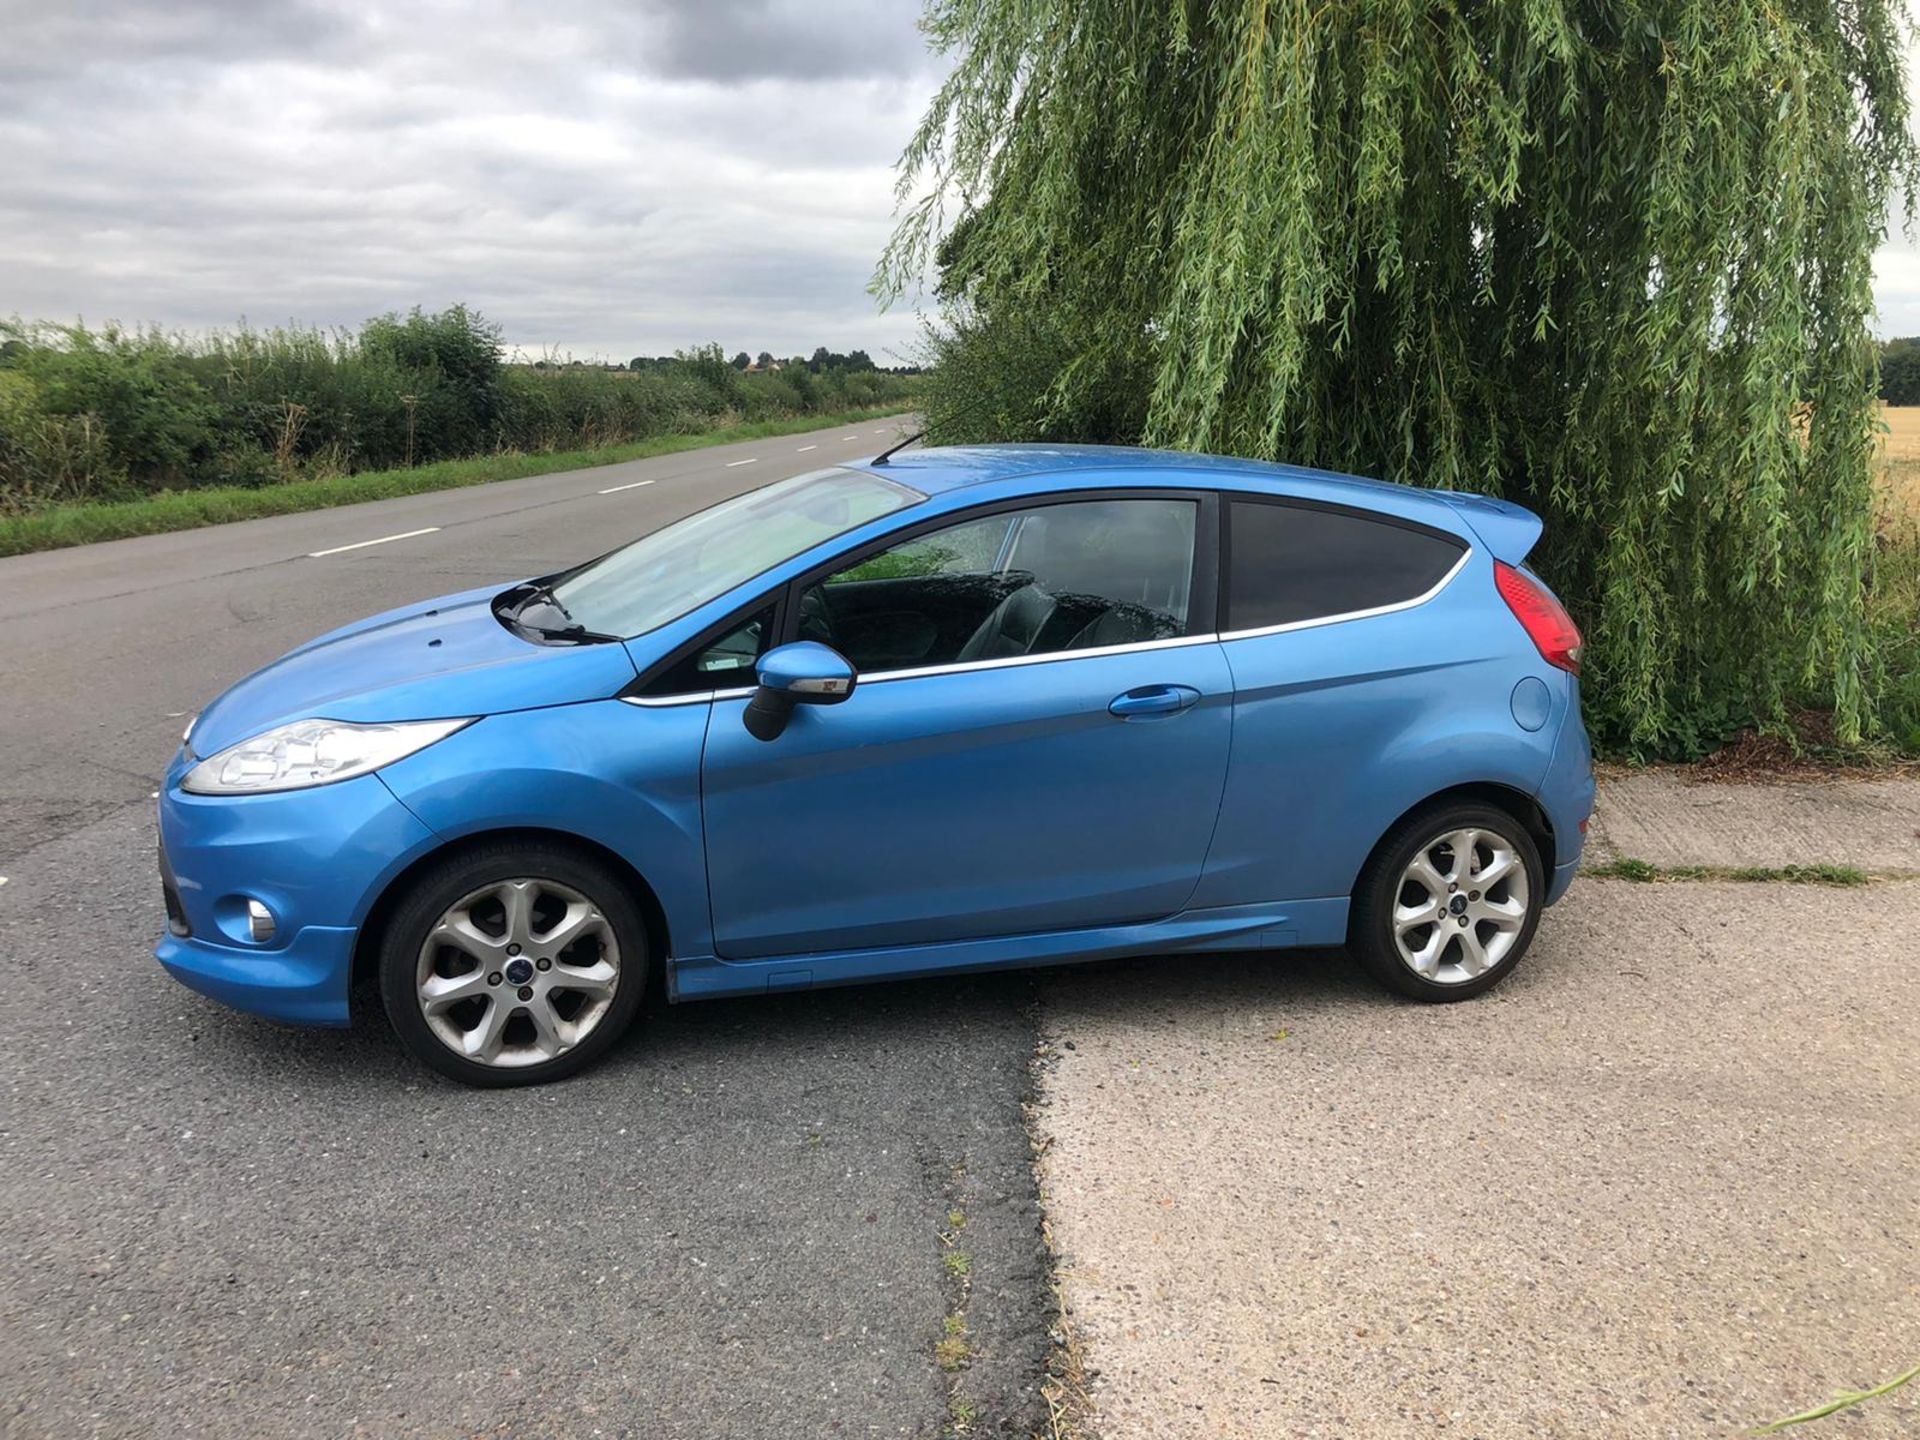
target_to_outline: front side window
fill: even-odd
[[[1229,524],[1226,631],[1235,632],[1351,614],[1409,601],[1427,593],[1451,570],[1466,547],[1461,541],[1429,530],[1346,512],[1299,505],[1234,499],[1229,503]]]
[[[822,542],[927,498],[906,485],[862,471],[836,468],[794,477],[726,501],[667,526],[568,574],[551,588],[570,621],[598,634],[632,637],[666,624]]]
[[[1066,502],[960,522],[882,551],[802,590],[798,635],[833,646],[863,673],[1069,652],[1171,638],[1187,633],[1198,503],[1188,499],[1116,499]]]
[[[775,609],[770,605],[742,621],[729,624],[722,632],[706,637],[662,671],[646,688],[646,694],[660,696],[685,695],[730,689],[756,684],[755,668],[758,658],[770,645],[775,615]]]

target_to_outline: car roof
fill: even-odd
[[[1035,493],[1064,488],[1120,488],[1182,483],[1301,497],[1424,519],[1452,530],[1461,519],[1453,503],[1460,495],[1306,467],[1209,454],[1118,446],[1035,443],[1009,443],[972,446],[908,448],[877,464],[875,460],[849,462],[850,466],[895,479],[932,497],[998,481],[1036,480]]]

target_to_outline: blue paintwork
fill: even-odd
[[[929,498],[792,558],[747,585],[624,645],[541,646],[514,636],[491,613],[492,587],[402,608],[318,638],[233,687],[196,722],[190,747],[199,756],[306,715],[364,721],[483,716],[477,723],[366,778],[262,796],[190,796],[178,789],[191,756],[176,757],[161,795],[161,832],[194,936],[162,939],[159,957],[183,982],[240,1008],[305,1023],[344,1024],[351,958],[374,903],[416,863],[461,840],[505,830],[559,832],[604,848],[640,876],[664,920],[668,990],[679,998],[1124,955],[1335,944],[1344,939],[1351,886],[1373,847],[1400,816],[1443,789],[1494,785],[1536,801],[1552,827],[1553,900],[1572,880],[1594,784],[1575,680],[1543,662],[1493,586],[1492,559],[1521,563],[1540,522],[1515,505],[1284,466],[1096,447],[1010,446],[903,452],[884,471]],[[1421,607],[1292,631],[862,683],[847,704],[798,707],[778,739],[757,742],[743,728],[744,696],[647,708],[615,698],[638,674],[792,577],[904,526],[1001,499],[1120,486],[1275,493],[1372,509],[1457,533],[1475,548],[1448,586]],[[274,943],[252,945],[240,920],[246,897],[262,898],[280,921]]]
[[[1515,684],[1510,703],[1515,722],[1526,731],[1535,732],[1543,728],[1552,715],[1553,708],[1550,690],[1544,680],[1534,675],[1527,675]]]
[[[845,658],[828,646],[812,641],[800,641],[778,647],[761,657],[756,668],[756,678],[761,687],[788,696],[799,703],[838,703],[850,696],[857,678],[853,667]],[[832,692],[819,690],[817,683],[841,682]]]
[[[635,678],[631,657],[618,645],[550,646],[520,638],[500,624],[489,604],[502,587],[429,601],[338,630],[275,661],[222,694],[195,722],[190,743],[203,757],[277,725],[312,716],[354,721],[454,718],[577,701],[584,696],[611,694]]]
[[[1545,903],[1556,904],[1575,878],[1581,848],[1597,791],[1589,738],[1580,719],[1579,680],[1555,671],[1558,682],[1553,688],[1558,700],[1557,722],[1541,733],[1555,736],[1551,761],[1536,796],[1552,827],[1556,838],[1555,871]]]
[[[745,699],[714,704],[703,766],[708,865],[717,953],[730,959],[1140,922],[1170,915],[1184,906],[1201,874],[1227,768],[1233,697],[1220,646],[1206,645],[869,683],[846,706],[798,710],[777,742],[755,741],[741,724]],[[1185,684],[1204,698],[1185,713],[1121,722],[1107,713],[1112,699],[1144,681]]]
[[[398,801],[377,774],[312,789],[247,796],[200,796],[179,789],[189,764],[182,753],[169,769],[160,797],[160,830],[193,938],[164,937],[156,953],[172,975],[198,991],[241,1009],[296,1023],[343,1025],[348,1021],[348,972],[357,928],[374,899],[406,864],[437,846],[436,836]],[[232,920],[249,898],[262,900],[276,917],[276,938],[266,945],[250,944]]]
[[[1195,906],[1244,905],[1272,897],[1275,874],[1286,876],[1284,896],[1347,896],[1374,845],[1400,817],[1442,789],[1489,783],[1531,796],[1547,770],[1549,749],[1515,724],[1508,702],[1517,672],[1561,676],[1542,660],[1494,587],[1491,558],[1476,550],[1446,590],[1421,607],[1335,624],[1225,642],[1236,694],[1233,754],[1220,820]]]
[[[1454,507],[1469,524],[1495,558],[1514,566],[1521,565],[1543,532],[1543,524],[1535,514],[1511,502],[1482,495],[1458,492],[1433,492],[1445,502]]]

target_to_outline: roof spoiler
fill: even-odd
[[[1544,524],[1536,514],[1516,504],[1484,495],[1440,490],[1435,493],[1457,511],[1496,559],[1517,567],[1521,565],[1543,532]]]

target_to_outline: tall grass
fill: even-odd
[[[440,313],[379,316],[354,332],[293,328],[231,331],[193,338],[151,329],[0,323],[0,515],[21,515],[78,502],[125,502],[166,492],[261,487],[503,453],[543,453],[625,445],[667,435],[904,403],[912,381],[870,369],[804,368],[744,375],[725,362],[717,346],[683,353],[676,361],[635,372],[583,366],[507,364],[498,328],[458,305]]]

